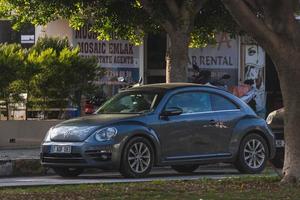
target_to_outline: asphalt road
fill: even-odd
[[[195,173],[191,174],[179,174],[169,168],[159,168],[157,169],[153,169],[151,173],[147,178],[135,179],[127,179],[122,177],[119,173],[115,172],[105,172],[89,174],[82,174],[81,176],[74,178],[62,178],[55,175],[28,177],[0,178],[0,187],[18,186],[32,186],[55,185],[82,184],[103,183],[120,183],[137,182],[141,182],[157,180],[166,180],[164,181],[173,180],[193,180],[207,178],[216,179],[220,179],[232,177],[239,177],[244,175],[238,173],[238,171],[232,168],[218,169],[198,169]],[[272,176],[276,175],[275,174],[269,174]],[[257,175],[251,175],[254,176],[259,176]]]

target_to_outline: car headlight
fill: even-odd
[[[269,126],[272,122],[275,115],[276,114],[270,113],[267,118],[266,121]]]
[[[100,142],[110,140],[117,134],[117,129],[114,127],[108,127],[106,128],[100,129],[95,132],[95,139]]]
[[[50,128],[46,134],[44,139],[43,142],[50,142],[51,141],[50,136],[51,136],[51,132],[52,128]]]

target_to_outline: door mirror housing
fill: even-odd
[[[174,116],[179,115],[183,113],[183,110],[181,108],[175,107],[171,107],[166,109],[161,113],[161,116],[167,117],[168,116]]]

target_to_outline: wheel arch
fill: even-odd
[[[241,145],[241,143],[244,139],[246,137],[251,134],[256,134],[260,136],[265,140],[268,147],[268,155],[270,158],[271,152],[272,154],[271,149],[271,144],[269,140],[263,131],[258,129],[252,129],[254,130],[250,130],[246,132],[243,136],[240,141],[240,143]],[[240,145],[239,146],[240,149]]]
[[[153,149],[154,155],[154,163],[152,164],[156,165],[159,161],[160,155],[159,146],[160,148],[160,143],[157,137],[152,134],[143,132],[144,131],[140,131],[133,134],[132,134],[126,138],[122,146],[121,151],[122,152],[121,155],[120,159],[122,159],[124,155],[124,150],[126,146],[133,138],[140,137],[144,138],[149,141]],[[120,164],[121,166],[121,161]]]
[[[230,151],[235,159],[239,151],[240,147],[240,145],[243,139],[250,134],[256,134],[260,136],[265,140],[268,147],[269,158],[271,159],[275,154],[274,152],[275,148],[274,136],[268,128],[264,120],[259,118],[253,118],[251,119],[247,118],[249,119],[244,119],[239,122],[236,126],[233,132],[232,139],[231,137]]]

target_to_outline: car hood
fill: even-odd
[[[51,128],[49,131],[51,141],[64,142],[81,142],[85,140],[98,129],[107,125],[108,125],[121,121],[131,119],[138,116],[137,114],[97,114],[99,115],[95,115],[77,118],[65,121]]]

